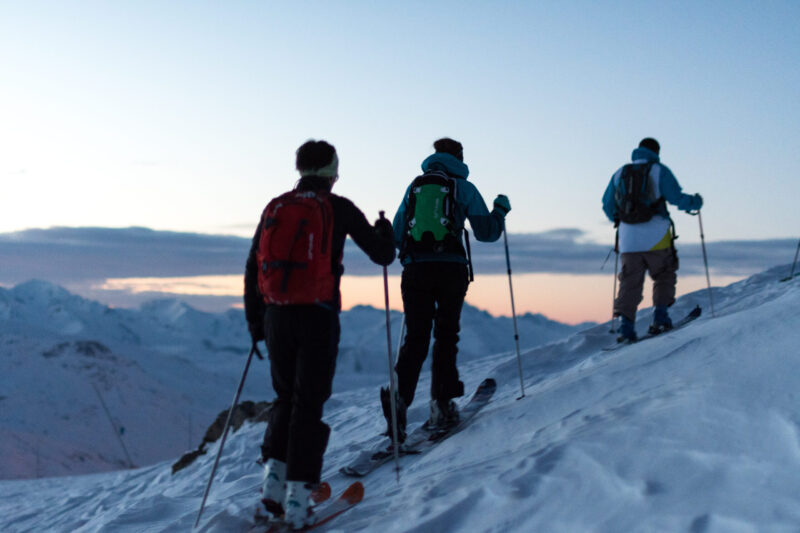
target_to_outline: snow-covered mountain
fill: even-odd
[[[516,356],[508,353],[470,360],[460,367],[466,386],[471,390],[486,376],[494,377],[500,387],[490,403],[467,428],[420,456],[403,457],[399,484],[390,463],[365,478],[366,500],[321,531],[443,532],[684,532],[697,533],[797,531],[800,524],[800,350],[800,278],[781,284],[787,269],[781,266],[725,288],[714,288],[715,318],[708,312],[687,327],[610,353],[600,349],[612,342],[607,324],[581,331],[559,341],[523,352],[523,368],[526,396],[520,400]],[[193,465],[172,476],[167,462],[135,470],[90,476],[0,482],[0,531],[183,532],[192,528],[217,448],[216,444]],[[228,438],[200,530],[209,533],[244,531],[257,500],[261,474],[255,462],[264,424],[246,425]],[[335,392],[326,409],[326,421],[333,429],[322,475],[338,491],[351,482],[337,472],[365,446],[376,442],[383,425],[372,387]],[[706,291],[681,297],[672,310],[676,317],[708,302]],[[423,422],[426,402],[416,402],[409,411],[410,426]],[[649,309],[640,314],[639,329],[647,328]],[[429,386],[429,374],[422,374],[421,391]]]
[[[232,310],[219,314],[201,312],[177,300],[151,301],[136,310],[111,308],[76,296],[50,283],[33,280],[0,293],[0,479],[32,478],[114,470],[133,464],[139,466],[173,458],[198,445],[207,426],[229,405],[241,375],[250,343],[242,310]],[[341,314],[342,336],[335,391],[385,382],[388,370],[384,310],[359,307]],[[467,360],[513,349],[513,328],[509,318],[497,318],[468,306],[464,312],[461,360]],[[522,347],[532,347],[567,335],[577,328],[548,320],[542,316],[528,315],[519,318]],[[255,363],[246,383],[242,399],[263,400],[274,397],[268,378],[267,363]],[[393,326],[398,337],[402,314],[392,313]]]

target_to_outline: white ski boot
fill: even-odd
[[[311,498],[312,490],[312,485],[302,481],[288,481],[286,484],[286,493],[284,507],[285,510],[284,519],[292,529],[299,529],[305,526],[313,524],[313,515],[311,509],[312,502]]]
[[[429,429],[448,429],[458,424],[459,420],[459,413],[456,403],[452,400],[438,400],[432,399],[430,402],[430,415],[426,425]]]
[[[275,518],[280,517],[284,511],[283,503],[286,495],[286,475],[287,467],[286,463],[273,459],[268,459],[264,466],[264,472],[261,490],[262,496],[262,503],[266,511]]]

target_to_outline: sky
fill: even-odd
[[[0,3],[0,233],[48,227],[141,227],[182,232],[251,236],[266,201],[295,185],[294,152],[308,138],[326,139],[337,147],[341,163],[336,192],[352,199],[372,221],[381,209],[392,215],[436,137],[450,136],[463,142],[471,179],[489,204],[498,192],[508,195],[513,208],[506,221],[509,233],[542,233],[562,228],[577,228],[588,242],[611,244],[614,231],[600,209],[600,197],[613,171],[626,162],[641,137],[652,136],[661,141],[661,156],[687,192],[703,194],[705,237],[711,240],[797,239],[800,226],[797,141],[800,128],[799,4],[795,2],[400,2],[163,2],[37,1]],[[698,243],[697,219],[672,211],[683,243]]]

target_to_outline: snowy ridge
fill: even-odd
[[[218,314],[199,311],[178,300],[158,300],[145,303],[138,310],[110,308],[68,293],[65,289],[42,281],[30,281],[9,290],[0,289],[0,479],[18,479],[91,473],[120,469],[132,463],[141,466],[175,458],[199,445],[204,432],[220,411],[227,408],[239,381],[250,343],[243,312],[237,309]],[[341,314],[342,334],[335,391],[378,385],[387,379],[385,311],[359,306]],[[465,361],[487,354],[510,350],[513,345],[511,320],[466,307],[461,357]],[[581,327],[561,324],[540,316],[528,315],[519,318],[523,346],[531,347],[563,337]],[[255,363],[241,398],[259,401],[273,398],[266,361]],[[400,330],[401,313],[392,313],[394,328]]]
[[[460,369],[468,390],[490,374],[499,385],[492,402],[467,428],[422,456],[404,458],[399,486],[389,464],[365,478],[366,500],[330,524],[326,531],[549,532],[797,532],[800,514],[796,499],[800,489],[800,354],[797,348],[800,328],[800,282],[778,283],[786,268],[780,267],[714,292],[716,319],[708,313],[684,329],[613,352],[600,351],[611,340],[606,324],[575,334],[567,339],[523,353],[526,397],[520,401],[515,356],[506,354],[468,361]],[[190,531],[216,450],[215,446],[192,466],[170,477],[168,463],[131,471],[91,476],[0,483],[0,528],[4,531]],[[255,462],[264,425],[246,425],[228,439],[200,531],[237,533],[246,527],[257,499],[260,471]],[[336,491],[349,482],[337,470],[355,456],[359,445],[373,442],[382,425],[374,390],[367,388],[336,393],[326,408],[326,420],[333,428],[323,474]],[[425,416],[424,398],[429,384],[427,373],[419,385],[421,399],[409,410],[409,424],[421,423]],[[708,300],[704,291],[682,297],[674,308],[676,316]],[[640,315],[639,327],[647,327],[647,310]]]

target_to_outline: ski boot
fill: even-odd
[[[656,306],[654,310],[653,321],[648,330],[649,334],[656,335],[673,329],[673,325],[667,310],[667,306]]]
[[[262,497],[261,501],[264,509],[269,515],[275,518],[280,517],[284,512],[283,504],[286,492],[286,473],[287,467],[286,463],[273,459],[268,459],[264,466],[264,472],[261,490]]]
[[[402,398],[399,393],[395,393],[395,403],[397,419],[397,433],[398,443],[404,443],[406,436],[406,425],[407,421],[406,416],[407,410],[407,406],[405,402]],[[392,439],[393,433],[391,410],[391,397],[389,388],[380,388],[380,397],[383,414],[387,422],[387,430],[385,434]]]
[[[285,512],[283,519],[294,531],[310,525],[314,523],[314,516],[311,509],[312,501],[311,497],[313,490],[313,485],[302,481],[288,481],[286,484],[286,493],[284,503]]]
[[[617,338],[617,343],[632,343],[637,342],[638,338],[634,327],[635,323],[626,317],[621,315],[620,326],[618,331],[619,335]]]
[[[459,413],[456,403],[451,399],[440,400],[432,399],[430,402],[430,416],[426,424],[426,428],[447,429],[456,425],[459,421]]]

